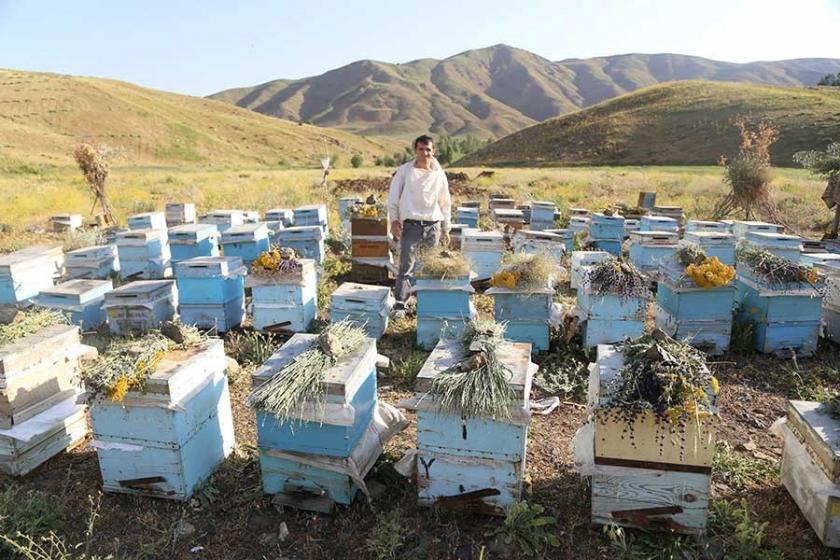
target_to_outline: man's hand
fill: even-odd
[[[400,221],[395,220],[391,222],[391,231],[393,236],[395,240],[399,240],[401,236],[402,232],[402,225]]]
[[[441,239],[441,243],[444,247],[448,248],[450,245],[451,240],[450,235],[448,231],[444,231],[442,234]]]

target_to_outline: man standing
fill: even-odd
[[[409,296],[409,289],[418,265],[418,256],[421,250],[435,246],[439,241],[448,246],[451,209],[451,201],[448,183],[445,173],[434,155],[434,140],[429,136],[423,135],[414,140],[415,159],[404,164],[398,168],[390,184],[388,203],[388,210],[392,233],[400,242],[400,265],[395,287],[396,311],[398,315],[404,314],[405,304]]]

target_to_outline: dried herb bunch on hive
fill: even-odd
[[[246,400],[246,406],[259,408],[273,413],[278,420],[284,422],[292,419],[294,411],[305,402],[315,402],[326,403],[321,382],[326,371],[334,366],[340,358],[357,350],[366,338],[364,330],[348,320],[344,319],[327,326],[312,346],[298,355],[269,379],[253,390]]]
[[[376,197],[371,194],[364,203],[350,205],[346,210],[347,218],[352,219],[356,218],[371,219],[385,219],[387,216],[387,204],[377,202]]]
[[[252,263],[250,273],[256,275],[295,274],[300,270],[301,265],[294,250],[290,248],[282,248],[275,244],[270,250],[262,252]]]
[[[611,397],[609,407],[610,414],[615,415],[615,419],[623,421],[631,428],[639,415],[649,411],[661,422],[673,427],[684,426],[689,421],[698,421],[713,414],[713,400],[720,387],[707,366],[704,353],[686,344],[673,340],[661,331],[657,330],[651,334],[621,344],[617,348],[623,352],[624,365],[616,378],[610,382]]]
[[[505,256],[503,263],[498,272],[494,273],[491,279],[491,284],[496,287],[527,289],[539,289],[552,288],[558,279],[562,270],[553,259],[546,255],[542,254],[516,253],[510,253]]]
[[[727,285],[735,278],[735,269],[722,263],[717,257],[708,257],[700,246],[695,244],[686,244],[679,248],[675,256],[678,263],[685,267],[685,275],[693,281],[697,286],[708,289],[722,287]]]
[[[647,281],[632,263],[613,257],[604,260],[591,266],[587,272],[586,278],[594,294],[611,294],[629,298],[630,297],[648,298],[650,294]]]
[[[470,272],[470,264],[468,260],[461,252],[448,249],[441,246],[437,246],[426,250],[420,255],[420,267],[418,271],[418,276],[425,278],[436,279],[443,279],[460,278],[468,276]]]
[[[431,393],[438,397],[438,404],[443,411],[466,417],[510,418],[509,406],[515,394],[508,384],[512,374],[500,360],[498,353],[500,346],[504,340],[504,326],[495,322],[478,320],[468,324],[460,341],[464,355],[458,363],[438,375],[432,383]]]
[[[130,390],[142,390],[147,376],[153,373],[166,353],[175,350],[184,350],[197,347],[208,340],[195,326],[178,325],[177,329],[183,340],[178,343],[158,332],[146,334],[136,338],[114,338],[95,361],[86,365],[81,371],[81,378],[89,395],[96,397],[102,395],[109,397],[115,402],[121,402]]]
[[[4,325],[0,325],[0,346],[14,342],[18,340],[34,334],[50,326],[61,324],[69,324],[66,316],[60,312],[46,309],[39,309],[25,312],[24,312],[10,324]]]
[[[785,284],[801,282],[806,282],[812,285],[816,284],[819,278],[817,272],[813,269],[773,254],[767,251],[751,245],[743,241],[738,247],[736,254],[738,261],[748,265],[755,276],[770,284]]]

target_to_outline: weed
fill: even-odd
[[[552,394],[563,393],[571,400],[582,403],[586,397],[589,383],[588,360],[585,351],[581,345],[573,341],[567,343],[560,340],[541,364],[534,382],[542,389]]]
[[[526,501],[520,501],[509,508],[502,526],[491,532],[491,536],[501,536],[506,544],[514,544],[524,555],[533,556],[544,551],[549,547],[560,547],[560,542],[554,530],[557,520],[551,516],[543,515],[544,507],[538,504],[531,504]]]
[[[240,365],[261,365],[270,358],[279,345],[270,334],[266,334],[255,331],[250,330],[239,332],[231,332],[227,337],[225,341],[225,348],[226,354],[236,360]]]
[[[746,318],[743,307],[739,307],[734,314],[731,332],[730,345],[730,350],[733,354],[742,355],[755,354],[755,330],[753,322]]]
[[[710,526],[713,540],[718,541],[724,549],[724,557],[728,560],[780,560],[784,557],[780,551],[764,544],[768,522],[757,522],[745,499],[738,501],[713,501],[710,510]]]
[[[713,463],[713,476],[715,480],[723,483],[735,490],[740,490],[750,486],[762,485],[777,482],[779,477],[779,466],[764,460],[750,458],[734,451],[728,443],[724,442],[717,447]]]
[[[106,243],[104,231],[98,228],[88,228],[86,229],[80,229],[66,233],[62,241],[63,249],[65,252],[77,249],[85,248],[98,245],[102,245]]]
[[[400,552],[405,546],[408,538],[412,532],[405,524],[400,509],[395,509],[377,514],[376,524],[365,542],[365,549],[375,560],[389,560],[398,558]]]
[[[695,546],[694,541],[688,537],[669,534],[652,534],[640,532],[629,532],[624,528],[615,524],[608,524],[603,527],[603,533],[609,542],[611,549],[623,560],[685,560],[699,558],[694,552]]]
[[[419,350],[414,350],[408,354],[394,361],[391,365],[390,375],[396,385],[408,387],[413,385],[415,377],[419,372],[429,354],[430,353]]]
[[[35,490],[25,490],[20,486],[14,483],[7,486],[0,494],[0,534],[7,535],[25,534],[35,538],[48,535],[52,532],[61,529],[63,522],[63,510],[60,503],[47,493]]]

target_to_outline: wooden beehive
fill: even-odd
[[[179,500],[188,500],[195,490],[212,475],[219,463],[230,454],[235,445],[223,342],[215,338],[197,349],[169,351],[161,360],[154,373],[147,377],[142,391],[130,390],[122,402],[116,403],[105,397],[97,398],[90,406],[92,429],[105,491],[135,494]]]
[[[175,282],[171,280],[151,280],[132,282],[106,293],[103,307],[107,310],[109,327],[111,332],[118,335],[125,335],[133,333],[138,333],[157,328],[165,321],[170,321],[174,318],[177,305],[177,294]]]
[[[112,280],[74,279],[42,291],[36,299],[37,305],[47,308],[63,312],[68,318],[72,324],[80,326],[85,331],[96,329],[107,321],[107,315],[103,307],[105,294],[113,289]]]
[[[73,279],[79,278],[100,279],[107,279],[119,272],[119,260],[116,245],[103,245],[89,247],[66,252],[66,271],[68,278]]]
[[[389,221],[385,218],[374,219],[370,218],[354,217],[351,221],[351,234],[354,236],[372,236],[379,237],[388,236],[390,232],[390,226]]]

